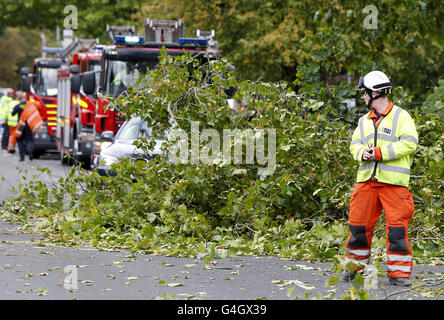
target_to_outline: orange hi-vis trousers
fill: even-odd
[[[350,234],[346,243],[345,250],[345,261],[360,264],[368,264],[370,260],[371,250],[371,244],[375,225],[383,209],[386,217],[387,257],[387,271],[389,276],[393,278],[410,277],[412,270],[412,250],[408,238],[408,227],[414,212],[414,207],[413,198],[407,187],[391,185],[382,183],[375,180],[369,180],[365,182],[357,183],[351,197],[350,204],[349,222]]]
[[[8,146],[8,151],[15,151],[16,141],[16,133],[15,135],[16,129],[18,127],[9,126],[9,134],[10,132]]]

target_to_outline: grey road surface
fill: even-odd
[[[334,299],[342,299],[352,284],[340,281],[333,287],[326,287],[325,282],[333,276],[331,263],[313,263],[287,260],[271,256],[243,256],[218,259],[207,263],[200,259],[181,258],[151,255],[133,255],[129,252],[122,251],[116,252],[100,251],[93,248],[73,248],[43,244],[41,235],[29,235],[20,232],[20,225],[13,224],[0,220],[0,300],[17,300],[147,300],[160,299],[244,300],[267,299],[273,300],[308,299],[319,297]],[[372,299],[411,299],[415,300],[430,299],[443,300],[442,292],[444,265],[432,266],[415,265],[412,279],[421,286],[409,290],[388,285],[387,277],[380,276],[369,291]],[[38,172],[38,167],[49,167],[52,172],[51,176],[44,175],[40,179],[47,181],[55,180],[69,171],[69,167],[62,167],[56,156],[45,156],[41,159],[18,164],[18,157],[0,150],[0,175],[5,178],[0,180],[0,202],[15,195],[7,189],[19,185],[21,176],[30,177]],[[441,287],[441,295],[436,293]]]

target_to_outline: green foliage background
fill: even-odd
[[[346,79],[347,73],[354,79],[374,68],[378,68],[388,73],[394,85],[408,88],[421,102],[415,106],[422,104],[424,94],[434,87],[443,74],[443,47],[444,43],[442,17],[444,13],[440,1],[389,0],[379,1],[375,4],[378,11],[377,28],[373,30],[364,28],[364,20],[370,14],[363,11],[369,3],[363,0],[357,1],[308,1],[286,0],[265,1],[253,0],[220,0],[211,2],[196,0],[191,1],[170,0],[166,1],[155,1],[142,5],[140,17],[182,19],[186,22],[188,32],[191,36],[195,29],[215,29],[220,46],[224,53],[237,68],[244,79],[274,81],[286,80],[290,83],[294,81],[297,73],[313,64],[317,66],[316,76],[324,83],[338,84]]]
[[[53,35],[57,25],[62,29],[66,15],[63,11],[66,5],[75,5],[78,11],[78,27],[74,35],[81,38],[100,38],[102,44],[110,42],[105,31],[107,25],[135,25],[143,35],[143,20],[148,17],[154,19],[181,19],[186,23],[186,36],[194,36],[196,29],[216,31],[216,38],[223,53],[237,68],[242,79],[255,80],[259,78],[267,82],[285,81],[292,83],[297,80],[317,83],[327,91],[329,85],[345,82],[349,75],[353,83],[361,75],[375,68],[385,71],[396,86],[405,88],[413,95],[409,104],[412,108],[420,106],[444,74],[443,63],[444,33],[442,19],[444,15],[442,3],[438,0],[419,1],[413,0],[379,0],[375,5],[378,11],[377,28],[373,30],[364,28],[364,21],[369,14],[363,11],[369,3],[363,0],[327,1],[275,0],[271,1],[253,0],[156,0],[146,1],[102,0],[80,1],[22,0],[3,0],[0,9],[0,29],[8,27],[21,27],[39,30],[49,30]],[[5,64],[10,72],[16,73],[23,65]],[[17,42],[22,45],[28,39],[18,38]],[[27,59],[28,67],[32,61]],[[0,37],[0,43],[5,40]]]

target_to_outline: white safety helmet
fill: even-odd
[[[364,90],[369,94],[370,100],[368,105],[369,107],[374,100],[386,95],[390,92],[392,85],[389,79],[386,74],[380,71],[374,71],[370,72],[363,77],[360,77],[358,85],[358,88]],[[373,91],[381,93],[373,98],[372,92]]]
[[[380,71],[372,71],[367,74],[366,74],[364,78],[361,77],[359,82],[358,87],[362,89],[369,89],[373,91],[380,91],[380,90],[392,88],[392,85],[389,79],[386,74]]]

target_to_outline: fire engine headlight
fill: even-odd
[[[103,162],[106,164],[104,165],[111,166],[113,164],[118,162],[119,160],[116,158],[112,156],[104,154],[102,154],[101,158],[101,162]]]

